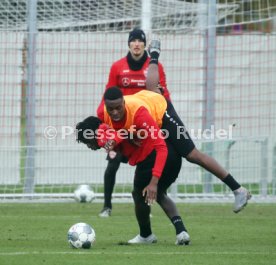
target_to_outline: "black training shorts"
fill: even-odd
[[[192,140],[183,123],[177,114],[171,102],[167,101],[167,109],[163,117],[162,122],[162,130],[167,130],[165,131],[169,134],[168,141],[173,145],[176,150],[181,156],[186,158],[189,153],[195,148],[195,145]]]
[[[166,163],[161,177],[158,183],[158,191],[166,192],[170,186],[177,178],[181,168],[182,162],[182,157],[176,152],[171,144],[167,140],[166,142],[168,150],[168,155]],[[134,190],[143,190],[149,183],[152,177],[152,169],[154,165],[155,161],[156,153],[154,150],[145,160],[137,164],[135,172],[134,183]]]

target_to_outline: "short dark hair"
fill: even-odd
[[[93,139],[87,139],[84,134],[86,130],[90,130],[94,132],[96,135],[96,132],[102,122],[100,119],[94,116],[89,116],[81,122],[79,122],[76,126],[76,141],[79,142],[86,144],[94,140],[95,140],[95,143],[97,143],[97,140],[95,136]]]
[[[121,98],[123,98],[123,94],[121,90],[118,87],[114,86],[113,87],[107,88],[107,89],[104,94],[104,100],[115,100]]]

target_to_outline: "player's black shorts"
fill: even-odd
[[[162,122],[162,130],[166,130],[167,131],[169,135],[168,139],[172,144],[176,150],[182,157],[186,157],[195,147],[195,146],[190,136],[186,130],[184,125],[183,123],[177,114],[171,102],[167,101],[167,109],[163,117]]]
[[[158,183],[158,191],[166,192],[169,187],[177,178],[181,168],[182,162],[182,157],[178,154],[170,143],[167,140],[166,142],[168,150],[168,155],[166,163],[161,177]],[[149,183],[152,177],[152,169],[154,165],[155,161],[156,153],[154,150],[145,160],[137,164],[135,172],[134,183],[134,190],[143,190]]]

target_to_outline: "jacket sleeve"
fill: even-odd
[[[162,133],[156,122],[153,119],[149,113],[146,108],[142,107],[136,112],[134,119],[134,123],[136,126],[136,130],[142,129],[146,133],[147,131],[147,144],[152,146],[153,148],[156,152],[156,156],[154,166],[152,170],[152,175],[157,177],[160,178],[162,174],[167,159],[168,151],[166,144],[163,138],[162,137]]]
[[[105,88],[105,92],[107,88],[118,85],[117,84],[117,69],[116,64],[113,64],[110,69],[108,81]],[[103,96],[101,100],[101,101],[97,109],[97,115],[100,120],[104,121],[104,103]]]
[[[104,123],[101,123],[97,131],[97,142],[99,146],[100,147],[104,147],[108,140],[113,140],[116,142],[116,146],[117,146],[125,140],[127,138],[123,138],[119,132],[112,128],[108,125]]]
[[[159,75],[160,82],[159,80],[159,82],[162,87],[163,87],[164,91],[164,96],[167,100],[171,101],[170,94],[167,88],[166,74],[165,74],[163,65],[160,63],[158,63]]]

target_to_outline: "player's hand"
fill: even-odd
[[[117,152],[116,152],[112,150],[108,152],[108,155],[110,159],[114,159],[117,155]]]
[[[104,148],[107,152],[111,151],[115,148],[116,144],[115,140],[109,140],[105,143]]]
[[[142,194],[144,198],[145,196],[145,204],[146,202],[149,206],[151,205],[156,201],[157,197],[157,190],[158,178],[154,176],[153,176],[150,183],[144,188]]]

